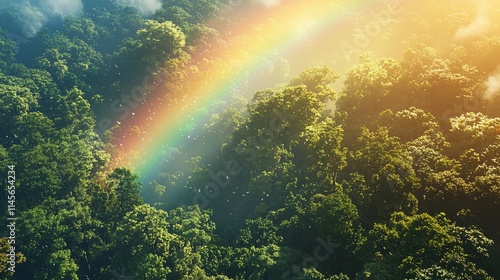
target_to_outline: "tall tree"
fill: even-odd
[[[476,279],[493,279],[488,273],[488,251],[493,242],[476,229],[460,227],[453,223],[442,214],[433,217],[427,214],[408,216],[400,212],[393,213],[389,222],[385,224],[375,224],[368,236],[368,240],[364,246],[365,260],[365,268],[357,275],[356,279],[430,279],[425,277],[442,274],[441,279],[465,279],[469,278]]]

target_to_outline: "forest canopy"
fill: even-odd
[[[303,280],[392,279],[500,279],[500,60],[500,5],[493,0],[470,1],[432,0],[413,1],[231,0],[111,0],[19,1],[0,3],[0,165],[4,180],[0,212],[4,221],[0,238],[0,279],[299,279]]]

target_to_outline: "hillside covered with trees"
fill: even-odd
[[[33,1],[24,0],[0,2],[0,164],[3,180],[0,279],[181,279],[244,280],[251,279],[352,280],[377,279],[500,279],[500,8],[496,0],[461,1],[441,0],[404,1],[386,0],[355,1],[339,0],[97,0]]]

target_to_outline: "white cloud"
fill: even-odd
[[[458,30],[455,34],[455,38],[462,39],[473,36],[479,36],[487,32],[490,25],[490,21],[486,14],[489,7],[488,1],[481,1],[477,0],[476,3],[477,8],[477,12],[475,18],[468,25],[464,26]]]
[[[158,0],[118,0],[118,3],[122,5],[127,5],[131,6],[137,10],[142,16],[148,16],[153,14],[157,11],[162,8],[162,3]]]
[[[478,15],[470,24],[458,30],[455,35],[456,38],[461,39],[473,36],[478,36],[484,34],[487,30],[490,24],[489,20],[486,16],[482,15]]]
[[[487,88],[485,92],[485,98],[490,99],[496,95],[500,93],[500,69],[497,73],[490,75],[487,81],[486,82],[486,86]]]
[[[260,0],[261,3],[265,6],[269,8],[270,7],[272,7],[278,4],[279,4],[280,1],[278,0]]]
[[[16,12],[19,16],[22,26],[22,31],[24,36],[30,38],[34,37],[38,31],[52,19],[57,17],[64,18],[70,16],[76,16],[82,13],[83,9],[83,3],[79,0],[22,0],[14,2],[6,2],[0,3],[0,8],[10,9]]]

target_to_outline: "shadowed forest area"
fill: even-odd
[[[421,280],[500,279],[500,7],[496,0],[459,1],[443,0],[308,0],[68,0],[62,1],[23,0],[0,2],[0,162],[2,181],[0,279],[210,279],[214,280],[281,279],[313,280],[416,279]]]

